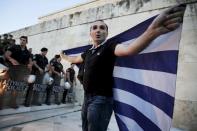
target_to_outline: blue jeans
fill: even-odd
[[[85,95],[84,98],[84,102],[82,108],[82,114],[81,112],[82,118],[82,130],[85,131],[106,131],[112,114],[113,103],[113,99],[112,97],[98,96]]]

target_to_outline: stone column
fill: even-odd
[[[183,26],[182,35],[180,46],[179,58],[178,69],[176,91],[176,98],[174,112],[173,122],[173,126],[185,130],[193,131],[197,131],[197,3],[193,3],[195,4],[188,4],[187,7],[185,14]]]

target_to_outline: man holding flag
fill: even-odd
[[[127,56],[133,56],[137,54],[147,47],[151,42],[159,36],[166,33],[170,32],[178,28],[182,22],[185,8],[185,5],[179,5],[181,6],[176,6],[166,10],[156,17],[146,30],[145,32],[141,34],[138,38],[133,41],[127,46],[124,45],[117,42],[106,40],[108,33],[108,26],[101,20],[94,22],[90,28],[90,35],[93,42],[93,46],[80,55],[78,56],[69,56],[62,53],[61,56],[64,59],[72,63],[84,63],[83,86],[85,91],[83,107],[82,108],[82,127],[83,131],[106,131],[109,123],[112,112],[113,104],[113,93],[112,89],[114,80],[113,77],[113,71],[116,57]]]

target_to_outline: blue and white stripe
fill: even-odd
[[[118,57],[116,61],[113,74],[114,78],[114,86],[113,90],[114,96],[114,110],[116,118],[120,131],[169,131],[171,126],[173,114],[175,92],[176,86],[176,79],[178,56],[178,52],[181,33],[182,28],[181,27],[176,30],[172,32],[162,35],[156,39],[145,49],[137,55],[133,56],[122,57]],[[149,19],[126,31],[108,40],[107,42],[115,42],[123,44],[127,46],[145,31],[155,17]],[[90,47],[90,45],[69,50],[69,51],[64,51],[68,54],[75,54]]]

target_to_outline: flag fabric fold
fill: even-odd
[[[116,60],[113,73],[114,81],[113,93],[114,101],[114,110],[118,126],[120,131],[169,131],[171,126],[173,114],[174,102],[175,98],[176,78],[177,71],[178,53],[182,27],[180,27],[174,31],[160,36],[153,41],[149,46],[137,55],[133,56],[119,57]],[[118,43],[127,45],[130,44],[146,30],[156,16],[155,16],[147,20],[107,40],[106,43],[116,42]],[[90,44],[85,46],[79,47],[67,50],[64,50],[64,53],[68,55],[74,55],[79,54],[92,46]]]

